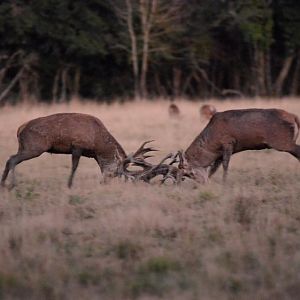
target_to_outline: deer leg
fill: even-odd
[[[223,151],[223,156],[222,163],[224,172],[223,173],[223,182],[225,182],[227,178],[228,169],[230,158],[233,152],[233,148],[232,145],[225,145]]]
[[[220,166],[222,162],[222,158],[220,158],[215,161],[214,162],[211,167],[209,173],[209,177],[210,177],[217,171]]]
[[[13,174],[12,181],[12,186],[16,185],[15,184],[15,179],[14,172],[15,166],[22,162],[23,161],[28,160],[39,156],[45,151],[33,151],[29,152],[21,152],[16,154],[12,156],[7,160],[6,164],[2,177],[1,181],[1,185],[4,186],[5,182],[6,179],[10,170],[12,170],[12,176]]]
[[[108,183],[110,178],[112,177],[110,173],[106,170],[106,166],[105,162],[100,156],[96,156],[95,159],[100,169],[102,174],[103,174],[103,179],[99,182],[104,184]]]
[[[300,163],[300,146],[296,144],[294,147],[295,148],[291,151],[288,152],[291,154],[299,160]]]
[[[82,151],[78,149],[73,149],[72,154],[72,168],[71,173],[69,177],[68,183],[68,187],[71,188],[73,180],[74,175],[79,163],[80,158],[82,153]]]

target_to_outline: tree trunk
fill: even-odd
[[[232,85],[231,85],[234,90],[239,90],[241,89],[240,82],[240,72],[238,68],[233,68],[232,81]]]
[[[149,0],[140,0],[140,10],[142,25],[143,39],[142,62],[141,70],[140,87],[141,96],[144,98],[147,97],[147,84],[146,86],[147,79],[148,65],[149,55],[149,51],[150,33],[152,25],[153,19],[157,6],[157,0],[150,0],[151,2],[151,7],[149,7]]]
[[[265,54],[265,73],[266,91],[268,96],[271,96],[272,94],[272,84],[271,67],[271,58],[270,49],[268,49]]]
[[[13,64],[16,57],[24,54],[22,50],[17,50],[19,51],[14,52],[7,60],[4,67],[0,70],[0,88],[2,87],[2,83],[8,70]]]
[[[59,84],[59,80],[61,73],[61,69],[59,68],[56,73],[54,78],[52,90],[52,102],[57,102],[58,100],[58,94]]]
[[[62,69],[61,76],[61,82],[62,84],[61,89],[60,102],[65,102],[67,98],[67,85],[68,73],[69,67],[65,67]]]
[[[167,95],[166,89],[165,89],[164,85],[162,85],[160,81],[159,74],[156,72],[154,76],[155,83],[156,89],[158,95],[164,97]]]
[[[40,97],[39,82],[39,76],[37,72],[33,72],[32,70],[32,80],[31,97],[31,102],[36,103]]]
[[[137,41],[136,36],[133,25],[133,14],[132,9],[131,0],[126,0],[127,12],[127,24],[131,42],[131,56],[132,64],[134,79],[134,89],[135,99],[140,98],[139,74],[138,54],[137,47]]]
[[[73,96],[78,97],[79,97],[80,91],[80,83],[81,75],[81,71],[79,67],[76,67],[74,77],[73,92],[72,91],[73,95]]]
[[[175,67],[173,69],[173,89],[172,93],[174,98],[176,98],[180,96],[181,92],[180,93],[181,79],[181,70]]]
[[[254,57],[255,61],[255,65],[256,77],[255,75],[256,81],[256,95],[262,96],[266,96],[267,92],[266,91],[265,72],[265,58],[263,50],[258,48],[259,47],[255,47],[255,55]]]
[[[193,77],[193,73],[192,73],[188,76],[187,76],[182,86],[183,86],[182,89],[182,93],[183,95],[187,94],[189,89],[191,85],[191,81]]]
[[[20,92],[20,96],[21,102],[29,103],[27,102],[29,102],[30,95],[29,90],[29,76],[30,76],[28,71],[26,70],[25,69],[23,73],[22,71],[22,74],[19,79]]]
[[[289,72],[294,58],[294,54],[285,58],[283,65],[279,74],[275,82],[274,89],[275,95],[280,97],[282,94],[283,85],[287,76]]]
[[[197,67],[197,70],[206,83],[211,87],[211,93],[216,92],[217,95],[221,95],[222,93],[220,89],[208,78],[207,72],[203,69],[199,67]],[[198,76],[195,71],[194,76],[194,78],[197,78]],[[199,82],[200,78],[198,81]]]
[[[300,51],[299,51],[296,58],[296,64],[293,77],[292,80],[290,91],[290,95],[294,96],[298,95],[299,88],[300,72]]]
[[[12,89],[18,81],[22,75],[24,71],[24,67],[22,67],[10,83],[1,93],[0,96],[0,102],[4,101],[3,100],[8,94]]]

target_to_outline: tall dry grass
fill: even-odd
[[[227,186],[221,184],[221,170],[217,173],[206,186],[198,186],[191,182],[185,182],[180,186],[166,186],[124,183],[116,180],[107,185],[100,185],[100,172],[94,160],[81,159],[72,190],[66,188],[71,160],[70,156],[45,154],[40,157],[20,164],[16,169],[17,187],[10,191],[1,189],[0,195],[0,299],[201,299],[298,299],[300,292],[300,165],[291,155],[270,150],[244,153],[233,156]],[[177,102],[183,114],[179,120],[168,119],[168,103],[161,101],[106,105],[72,102],[68,105],[3,107],[0,111],[0,166],[3,170],[6,159],[17,151],[16,128],[29,119],[58,112],[79,112],[93,114],[101,119],[127,152],[135,150],[143,140],[156,139],[155,145],[161,149],[154,161],[171,151],[186,148],[206,124],[199,116],[199,103],[182,101]],[[300,115],[300,99],[264,100],[250,100],[222,102],[212,101],[219,111],[235,108],[258,107],[279,107]]]

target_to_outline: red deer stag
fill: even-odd
[[[230,158],[232,154],[247,150],[275,149],[279,151],[288,152],[300,161],[300,146],[295,143],[299,133],[300,123],[299,118],[295,115],[279,109],[245,109],[243,110],[231,110],[215,114],[208,124],[187,149],[184,153],[179,153],[181,157],[179,166],[184,172],[184,176],[192,178],[198,181],[202,181],[213,175],[222,163],[224,171],[222,179],[226,179]]]
[[[145,145],[151,141],[143,143],[141,147],[133,154],[127,156],[121,146],[113,136],[109,132],[100,120],[92,116],[78,113],[60,113],[31,120],[19,127],[17,134],[19,145],[18,153],[10,157],[6,163],[1,182],[3,187],[10,170],[12,170],[13,176],[12,184],[14,185],[14,170],[16,165],[22,162],[39,156],[45,152],[59,154],[72,154],[72,167],[67,186],[71,187],[74,175],[78,165],[80,157],[83,156],[95,159],[99,166],[104,176],[104,181],[111,177],[120,176],[125,176],[125,178],[138,179],[143,180],[148,182],[154,177],[161,174],[166,176],[170,173],[175,175],[174,166],[163,164],[163,162],[172,156],[169,155],[157,165],[150,164],[145,159],[149,157],[148,153],[156,150],[150,147],[145,148]],[[134,171],[128,171],[129,164],[133,164],[142,167],[142,170]],[[175,177],[171,177],[175,182]]]
[[[206,105],[202,105],[200,109],[200,116],[205,119],[208,120],[210,120],[215,113],[217,112],[216,108],[212,105],[208,104],[204,104]]]
[[[169,106],[168,110],[169,114],[170,117],[174,118],[178,118],[180,115],[180,110],[176,104],[175,103],[171,103]]]

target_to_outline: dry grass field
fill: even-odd
[[[105,185],[100,184],[101,174],[95,161],[85,158],[81,158],[72,189],[67,189],[67,179],[70,172],[71,156],[46,154],[16,166],[17,185],[13,190],[0,189],[0,299],[148,299],[250,299],[300,299],[300,163],[291,155],[270,150],[241,152],[233,157],[230,164],[228,182],[225,187],[221,181],[222,170],[218,171],[206,186],[200,186],[186,180],[181,186],[137,183],[125,183],[116,179]],[[128,153],[134,151],[144,140],[155,139],[153,145],[161,149],[153,161],[157,161],[168,152],[186,148],[207,123],[199,117],[199,102],[177,101],[183,115],[178,121],[168,117],[168,102],[159,100],[152,102],[100,105],[88,102],[46,106],[29,106],[6,107],[0,109],[0,166],[2,172],[7,158],[17,151],[16,131],[18,126],[27,120],[59,112],[83,112],[99,117]],[[272,107],[283,108],[300,116],[300,99],[289,99],[264,101],[258,100],[212,102],[219,111],[235,108],[259,107],[263,108]]]

